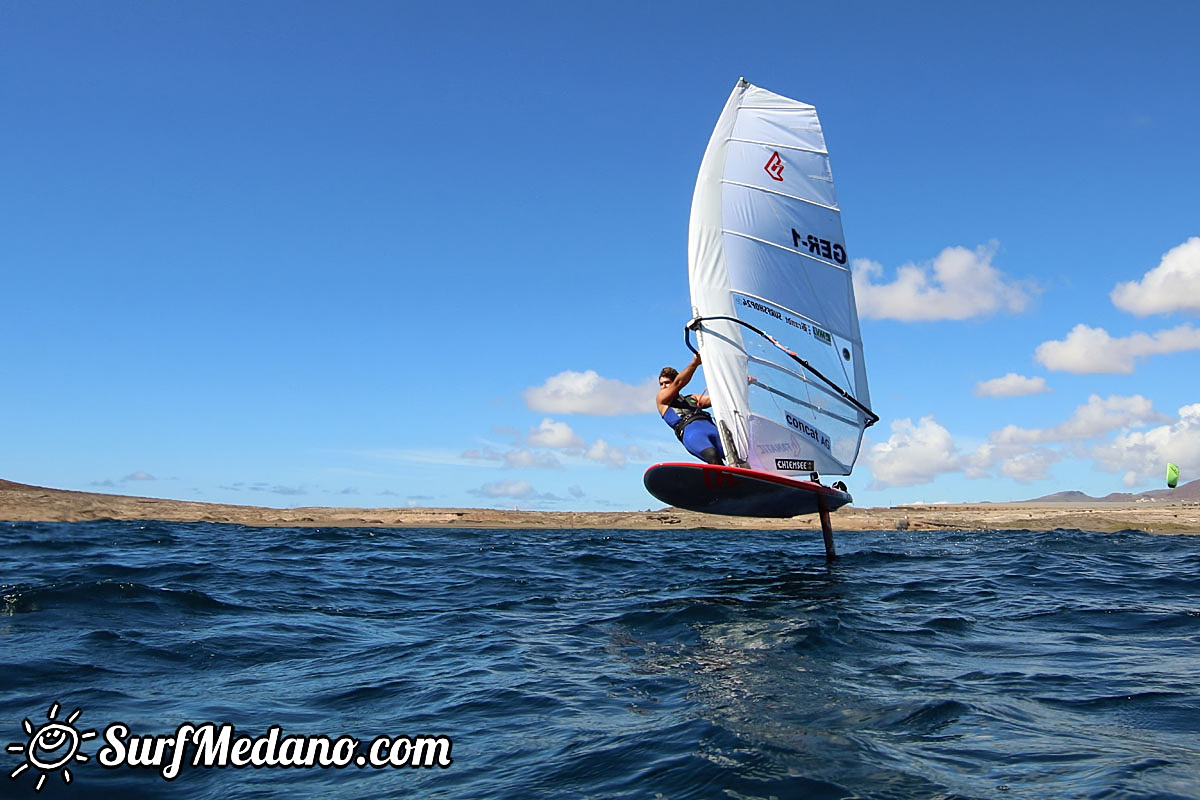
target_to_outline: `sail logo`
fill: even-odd
[[[829,436],[820,430],[795,416],[790,413],[785,413],[785,419],[789,426],[800,432],[827,451],[831,449],[831,440]]]
[[[783,182],[783,172],[785,165],[778,151],[773,151],[772,155],[764,166],[764,169],[773,180]]]
[[[798,250],[806,250],[812,255],[836,262],[838,264],[844,264],[848,261],[844,245],[810,234],[806,236],[793,227],[791,230],[794,248]]]

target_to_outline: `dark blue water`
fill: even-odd
[[[810,532],[262,529],[226,525],[100,522],[73,524],[0,524],[0,733],[2,797],[341,798],[1200,798],[1200,537],[1058,531],[840,533],[840,561],[827,568],[818,536]],[[293,735],[450,737],[453,763],[445,768],[189,768],[169,783],[157,769],[104,769],[95,761],[106,727],[117,720],[144,737],[171,733],[184,722],[232,723],[239,734],[262,737],[273,724]],[[61,769],[25,768],[26,718],[37,730],[57,702],[56,721],[79,709],[73,728],[100,732],[80,745],[66,785]]]

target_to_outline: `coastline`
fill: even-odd
[[[172,500],[72,491],[25,485],[0,479],[0,520],[11,522],[71,522],[103,520],[229,523],[256,527],[327,527],[573,529],[777,529],[820,530],[817,515],[782,519],[724,517],[669,508],[649,511],[594,512],[528,511],[475,508],[383,508],[305,507],[288,509]],[[832,514],[834,530],[1021,529],[1043,532],[1060,528],[1110,532],[1133,529],[1156,533],[1200,533],[1200,506],[1161,501],[1152,503],[1071,502],[1057,503],[1024,502],[948,504],[871,508],[846,506]]]

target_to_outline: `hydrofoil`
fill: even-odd
[[[847,492],[818,483],[739,467],[692,463],[662,463],[649,467],[644,476],[644,486],[654,497],[672,506],[697,512],[736,516],[785,518],[815,513],[819,514],[827,557],[830,561],[836,558],[830,512],[852,502],[852,496]]]

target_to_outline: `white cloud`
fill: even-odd
[[[508,468],[545,468],[554,469],[561,468],[562,464],[553,453],[532,450],[525,448],[517,448],[502,452],[497,451],[489,447],[468,450],[461,453],[464,459],[499,462]]]
[[[1080,405],[1068,420],[1048,430],[1051,439],[1068,440],[1078,440],[1102,436],[1114,430],[1145,425],[1167,419],[1154,409],[1152,401],[1141,395],[1125,396],[1111,395],[1103,399],[1096,395],[1090,395],[1086,404]]]
[[[154,476],[143,471],[138,471],[126,476],[122,480],[127,482],[130,481],[153,481],[157,479]]]
[[[1078,406],[1068,420],[1050,428],[1028,429],[1010,425],[989,435],[989,440],[998,445],[1046,443],[1072,441],[1099,437],[1115,430],[1145,425],[1166,420],[1164,416],[1153,409],[1152,401],[1141,395],[1123,396],[1111,395],[1107,398],[1091,395],[1086,404]]]
[[[1103,328],[1092,328],[1082,323],[1075,326],[1064,341],[1054,340],[1042,343],[1036,348],[1035,359],[1049,369],[1081,374],[1128,374],[1133,373],[1137,359],[1155,355],[1200,349],[1200,331],[1187,324],[1153,334],[1138,332],[1123,338],[1113,338]]]
[[[562,464],[554,454],[546,452],[540,452],[522,448],[509,451],[503,455],[505,466],[511,468],[547,468],[554,469],[561,468]]]
[[[520,441],[521,433],[519,429],[511,426],[492,425],[490,430],[494,433],[499,435],[512,437],[515,441]]]
[[[506,468],[560,468],[564,465],[554,450],[570,459],[598,462],[612,468],[623,468],[630,459],[650,459],[650,454],[633,444],[623,448],[609,444],[605,439],[598,439],[589,444],[566,424],[546,418],[522,440],[529,447],[518,447],[502,452],[489,447],[468,450],[462,453],[463,459],[501,462]]]
[[[288,496],[299,496],[309,494],[309,488],[302,486],[293,486],[273,485],[266,482],[257,482],[251,483],[239,482],[228,485],[222,485],[217,488],[227,491],[240,491],[245,490],[253,492],[265,492]]]
[[[994,464],[1001,460],[1006,454],[1000,447],[992,443],[984,443],[962,461],[964,476],[971,479],[991,478],[990,471]],[[1010,452],[1017,452],[1019,448],[1006,448]]]
[[[1020,453],[1004,459],[999,462],[1000,473],[1020,483],[1026,484],[1049,477],[1048,470],[1052,465],[1062,459],[1062,454],[1046,448],[1036,448],[1028,452]]]
[[[864,447],[863,461],[875,477],[869,489],[916,485],[930,482],[943,474],[961,472],[968,480],[1000,476],[1025,484],[1050,478],[1051,467],[1067,458],[1091,458],[1098,469],[1123,474],[1126,487],[1143,486],[1151,479],[1161,482],[1167,461],[1177,463],[1186,474],[1200,479],[1200,402],[1180,408],[1178,421],[1155,410],[1152,401],[1144,396],[1092,395],[1062,423],[1046,428],[1028,429],[1010,425],[991,433],[987,441],[968,453],[960,453],[952,434],[929,415],[915,424],[909,419],[895,420],[889,440]],[[1152,425],[1159,426],[1145,431],[1134,430]]]
[[[1113,440],[1118,443],[1132,436],[1131,441],[1138,441],[1143,434],[1128,434],[1129,429],[1169,420],[1169,418],[1154,410],[1152,402],[1141,395],[1100,397],[1093,394],[1085,404],[1079,405],[1067,420],[1050,428],[1026,429],[1011,425],[990,434],[988,442],[981,446],[965,460],[965,473],[968,478],[988,477],[992,470],[1022,483],[1049,478],[1049,468],[1069,455],[1082,456],[1108,451],[1113,445],[1098,445],[1089,450],[1085,443],[1102,439],[1115,431],[1124,431]],[[1106,471],[1119,471],[1114,467],[1105,467]],[[1044,445],[1057,445],[1053,449]]]
[[[1031,282],[1011,280],[990,264],[996,249],[995,243],[970,250],[963,247],[947,247],[929,264],[907,264],[897,269],[893,283],[877,284],[871,282],[873,276],[882,276],[883,266],[862,258],[854,262],[853,280],[858,311],[862,318],[909,321],[959,320],[988,315],[998,311],[1021,312],[1027,307],[1036,288]]]
[[[505,498],[522,499],[530,497],[535,494],[533,487],[528,481],[498,481],[485,484],[477,489],[471,490],[471,494],[492,498]]]
[[[593,370],[578,372],[568,370],[548,378],[543,385],[526,389],[522,394],[529,409],[546,413],[569,413],[608,416],[631,414],[644,414],[653,408],[653,400],[658,387],[654,379],[648,379],[637,386],[614,379],[604,378]]]
[[[1110,294],[1114,306],[1139,316],[1180,311],[1200,312],[1200,237],[1191,237],[1187,241],[1167,252],[1158,266],[1148,272],[1138,281],[1119,283]]]
[[[951,434],[931,416],[925,416],[915,425],[907,418],[891,423],[892,435],[887,441],[873,444],[864,457],[874,478],[871,488],[884,488],[894,486],[910,486],[930,482],[942,473],[958,471],[963,467]]]
[[[523,501],[521,503],[537,507],[546,503],[555,504],[560,503],[563,499],[550,492],[538,492],[528,481],[519,480],[515,481],[498,481],[485,484],[479,488],[466,490],[470,494],[492,500],[506,499]]]
[[[1021,483],[1027,483],[1048,478],[1050,468],[1070,454],[1087,455],[1085,441],[1100,439],[1112,433],[1169,420],[1153,408],[1152,402],[1141,395],[1100,397],[1094,394],[1064,422],[1049,428],[1027,429],[1011,425],[991,433],[988,441],[967,454],[960,454],[951,433],[930,416],[923,417],[915,426],[909,418],[892,422],[892,435],[886,442],[876,443],[865,449],[863,459],[874,475],[873,489],[928,483],[944,473],[962,472],[969,479],[989,478],[994,472]],[[1195,408],[1197,465],[1200,469],[1200,403]],[[1124,433],[1116,441],[1140,442],[1139,434]]]
[[[963,460],[964,475],[970,479],[982,479],[991,478],[994,470],[1021,483],[1027,483],[1048,477],[1047,469],[1063,457],[1057,451],[1042,447],[1031,446],[1028,442],[1002,442],[990,441],[981,445]]]
[[[494,451],[487,450],[483,451],[475,450],[464,453],[456,453],[446,450],[374,449],[376,450],[357,450],[343,451],[349,454],[367,458],[388,461],[426,464],[459,466],[469,463],[466,459],[491,458]]]
[[[461,457],[465,459],[480,460],[504,461],[504,454],[497,451],[489,447],[479,449],[473,449],[462,452]]]
[[[1143,432],[1128,432],[1117,436],[1110,442],[1093,448],[1091,454],[1100,468],[1110,472],[1125,472],[1125,485],[1130,486],[1157,479],[1164,481],[1165,466],[1169,460],[1180,467],[1183,482],[1200,476],[1200,403],[1180,407],[1178,419],[1170,424],[1159,426]]]
[[[267,491],[271,493],[287,496],[300,496],[308,494],[308,490],[303,487],[297,487],[278,485],[274,486],[260,488],[258,487],[250,487],[254,491]]]
[[[583,454],[585,458],[602,463],[612,468],[623,468],[626,463],[626,452],[609,444],[603,439],[597,439]]]
[[[978,396],[1013,397],[1050,392],[1051,390],[1047,387],[1045,379],[1041,377],[1030,378],[1011,372],[1002,377],[978,382],[975,387],[973,393]]]
[[[565,423],[555,421],[549,418],[544,418],[538,427],[530,433],[526,440],[529,445],[552,448],[579,448],[584,446],[584,440],[579,436]]]
[[[1000,474],[1021,483],[1029,483],[1049,477],[1048,469],[1063,458],[1062,454],[1055,450],[1042,447],[1031,447],[1026,444],[1000,444],[989,442],[981,445],[972,453],[963,460],[964,476],[970,479],[987,479],[992,477],[993,470],[998,470]]]

